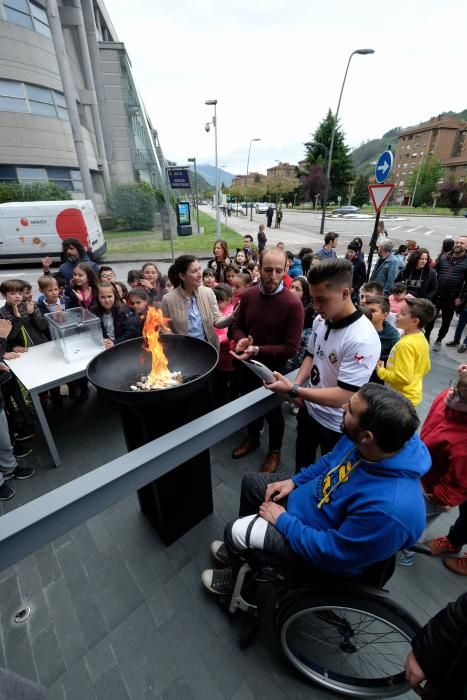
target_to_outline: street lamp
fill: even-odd
[[[324,229],[326,208],[329,190],[330,176],[335,135],[340,107],[343,91],[345,84],[350,63],[352,58],[355,54],[364,55],[374,54],[372,53],[376,52],[372,49],[359,49],[352,52],[349,57],[340,93],[337,108],[333,120],[333,124],[329,149],[324,194],[323,199],[321,225],[320,226],[320,235],[324,234]]]
[[[196,157],[192,157],[187,159],[188,162],[192,162],[194,163],[194,167],[195,189],[195,201],[197,218],[197,222],[198,234],[200,233],[199,214],[199,204],[198,197],[197,180]]]
[[[250,141],[248,153],[247,164],[246,172],[245,185],[245,191],[247,187],[247,183],[249,168],[249,163],[252,143],[261,140],[260,138],[254,138],[250,140]],[[251,201],[250,203],[250,221],[254,220],[253,219],[252,214],[253,207]]]
[[[218,158],[217,141],[217,113],[216,108],[217,104],[217,100],[206,100],[205,104],[209,106],[214,106],[214,115],[212,119],[212,123],[214,127],[215,145],[215,158],[216,180],[216,240],[220,240],[220,210],[219,206],[220,202],[219,183]]]

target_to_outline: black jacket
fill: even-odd
[[[140,336],[138,325],[138,321],[134,313],[129,309],[125,307],[118,308],[114,307],[112,313],[114,322],[115,344],[117,344],[129,339],[136,338]],[[103,314],[100,310],[97,314],[95,307],[90,311],[100,316],[102,329],[104,338],[108,337],[106,334],[106,330],[103,321]]]
[[[441,255],[436,265],[436,269],[438,280],[438,290],[436,296],[442,299],[454,299],[459,297],[462,291],[467,289],[467,253],[461,257],[455,258],[452,253]]]
[[[44,343],[48,341],[47,332],[48,327],[46,320],[36,303],[33,314],[29,315],[27,311],[26,303],[22,302],[18,306],[18,310],[20,314],[19,318],[14,314],[13,309],[10,304],[5,304],[0,310],[0,316],[11,321],[12,325],[12,329],[7,340],[7,350],[10,351],[17,346],[28,347]]]
[[[355,292],[359,290],[362,285],[366,282],[366,267],[364,261],[360,256],[356,256],[352,261],[353,268],[352,287]]]
[[[427,677],[429,685],[422,695],[429,700],[462,700],[467,684],[467,593],[463,593],[456,601],[449,604],[434,617],[428,623],[412,641],[412,647],[417,661]]]
[[[437,290],[437,275],[434,269],[427,265],[421,269],[415,269],[411,268],[407,265],[397,276],[395,282],[404,282],[407,286],[407,292],[418,298],[433,299]]]

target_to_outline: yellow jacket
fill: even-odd
[[[387,361],[386,368],[377,368],[378,377],[384,381],[392,388],[400,393],[410,400],[416,407],[422,402],[422,383],[424,375],[428,373],[431,368],[428,343],[422,331],[417,333],[405,335],[393,346]]]

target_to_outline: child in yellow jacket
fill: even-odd
[[[424,375],[430,371],[429,345],[422,330],[435,316],[437,310],[429,300],[410,297],[403,301],[397,317],[396,326],[405,332],[400,340],[393,346],[385,366],[383,361],[378,362],[377,371],[378,377],[411,401],[415,407],[422,402],[422,383]]]

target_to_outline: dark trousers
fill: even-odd
[[[260,432],[264,424],[264,420],[267,421],[269,429],[269,452],[279,452],[281,451],[284,432],[285,428],[285,424],[282,412],[282,406],[280,405],[263,416],[254,421],[248,425],[248,439],[255,441],[259,441],[260,437]],[[242,366],[239,369],[241,392],[244,395],[262,386],[261,380],[252,372],[247,368]]]
[[[437,340],[442,341],[447,334],[455,312],[454,299],[447,299],[439,298],[434,300],[435,305],[437,310],[435,319],[426,326],[425,333],[426,339],[429,340],[435,321],[441,311],[442,321],[438,333]]]
[[[448,536],[449,541],[455,546],[460,547],[467,544],[467,502],[463,502],[459,507],[459,515],[456,521],[449,531]]]
[[[316,461],[316,451],[319,446],[323,455],[331,451],[341,437],[341,433],[333,431],[323,426],[310,415],[305,407],[300,409],[297,415],[296,461],[296,474],[303,468],[307,467]]]
[[[460,313],[458,321],[456,327],[454,337],[454,341],[461,343],[462,339],[462,335],[465,328],[467,324],[467,306],[465,306]],[[466,343],[466,340],[464,340],[464,343]],[[466,338],[467,340],[467,335]]]

